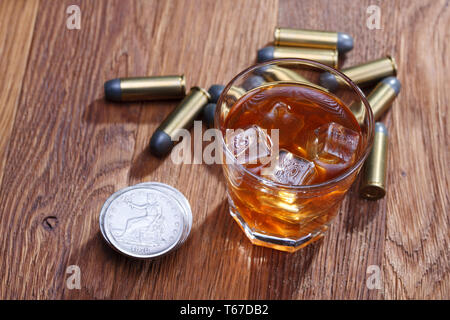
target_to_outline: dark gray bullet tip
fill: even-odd
[[[246,79],[242,85],[242,87],[246,90],[250,90],[260,86],[264,84],[264,78],[258,75],[254,75]]]
[[[345,33],[338,32],[338,35],[337,48],[340,53],[345,53],[353,49],[354,43],[353,39],[349,34]]]
[[[385,78],[380,82],[387,84],[388,85],[395,91],[396,95],[398,95],[400,91],[401,87],[401,84],[399,80],[395,77],[391,77],[393,76]]]
[[[210,95],[210,102],[215,103],[217,103],[222,92],[225,87],[226,86],[215,84],[217,85],[213,85],[209,88],[208,92]]]
[[[268,61],[273,59],[274,53],[274,47],[272,46],[267,46],[269,47],[265,47],[257,51],[257,61],[259,62],[263,62]]]
[[[121,80],[119,79],[113,79],[105,82],[104,84],[105,98],[112,101],[121,101],[121,90],[120,86]]]
[[[379,132],[384,134],[387,135],[388,135],[388,131],[385,125],[381,122],[376,122],[375,125],[375,132]]]
[[[154,155],[158,157],[164,157],[170,152],[174,145],[174,143],[169,135],[164,132],[165,131],[160,130],[156,130],[152,136],[150,142],[150,152]]]
[[[209,129],[210,128],[214,127],[214,121],[216,105],[215,103],[210,103],[206,105],[203,110],[203,120]]]
[[[326,73],[322,73],[319,78],[320,85],[332,91],[336,90],[338,87],[338,82],[335,76],[332,74],[328,72],[324,72]]]
[[[264,76],[266,73],[270,68],[270,66],[264,66],[260,67],[256,68],[258,69],[254,69],[253,73],[255,73],[255,74],[260,76]]]

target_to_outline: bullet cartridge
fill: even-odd
[[[268,61],[273,59],[286,58],[298,58],[311,60],[319,62],[332,67],[337,67],[338,63],[338,54],[337,50],[327,49],[308,48],[280,46],[269,46],[261,49],[258,52],[257,58],[258,62],[263,62]]]
[[[258,72],[267,82],[296,82],[306,84],[328,92],[328,89],[321,87],[316,84],[311,82],[301,75],[294,70],[287,68],[277,66],[273,65],[269,65],[261,68]]]
[[[137,101],[152,100],[175,99],[181,98],[185,96],[185,79],[184,75],[178,75],[174,76],[160,76],[144,77],[122,78],[112,79],[104,83],[105,98],[112,101]]]
[[[379,119],[389,108],[396,97],[399,94],[401,87],[400,81],[394,77],[388,77],[380,81],[375,88],[371,91],[367,97],[367,101],[371,107],[375,121]],[[361,124],[364,118],[365,114],[365,109],[363,104],[361,102],[355,103],[350,106],[350,109],[353,113],[358,121],[359,124]]]
[[[216,85],[212,85],[208,90],[208,92],[210,96],[210,102],[215,103],[218,101],[222,92],[225,87],[224,85],[214,84]]]
[[[177,133],[179,129],[188,129],[192,127],[194,121],[202,111],[204,106],[209,102],[210,96],[208,92],[199,87],[193,87],[188,94],[172,112],[167,117],[156,130],[152,136],[150,142],[150,150],[155,156],[162,157],[169,153],[175,144],[174,137]]]
[[[380,122],[375,122],[375,133],[373,147],[364,165],[363,170],[362,180],[360,188],[360,193],[363,198],[374,200],[384,197],[386,193],[386,170],[387,162],[388,140],[388,132],[386,127]]]
[[[392,103],[399,93],[401,88],[400,82],[397,78],[393,77],[387,77],[380,82],[370,93],[367,97],[367,99],[371,107],[374,116],[374,120],[379,119],[382,114],[392,105]]]
[[[225,86],[216,84],[212,86],[208,89],[208,93],[209,93],[211,97],[210,102],[215,103],[217,103],[220,97],[220,96],[225,88]],[[230,98],[237,101],[239,98],[246,94],[246,90],[242,87],[238,86],[231,86],[227,92],[227,98]],[[254,78],[258,78],[253,80],[251,79],[247,83],[247,85],[258,84],[258,86],[263,84],[262,83],[262,78],[258,76],[252,77]]]
[[[208,128],[210,128],[214,127],[214,121],[216,105],[215,103],[209,103],[204,107],[203,114],[203,120],[205,124]]]
[[[246,79],[242,84],[242,88],[245,90],[249,91],[255,88],[263,86],[265,82],[264,78],[258,75],[253,75]]]
[[[391,76],[396,76],[397,68],[395,61],[391,56],[388,56],[383,58],[348,68],[342,69],[341,72],[343,73],[359,86],[364,86],[386,77]],[[320,84],[328,89],[332,91],[336,90],[340,86],[344,84],[343,80],[330,73],[327,72],[320,75]]]
[[[261,68],[258,72],[265,80],[270,82],[277,81],[289,81],[302,82],[309,83],[309,81],[305,78],[293,70],[286,68],[273,65],[269,65]]]
[[[274,44],[277,46],[286,46],[303,47],[338,50],[341,54],[347,52],[353,49],[353,39],[349,34],[340,32],[332,32],[300,29],[282,28],[276,27],[274,33]]]

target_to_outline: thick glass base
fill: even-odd
[[[247,225],[245,221],[233,205],[230,202],[229,209],[231,215],[239,225],[251,242],[256,245],[267,247],[278,250],[289,252],[294,252],[323,237],[324,234],[328,226],[324,226],[321,229],[307,235],[299,239],[282,238],[274,236],[267,235],[253,230]]]

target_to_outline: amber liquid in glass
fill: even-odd
[[[244,168],[261,178],[278,183],[278,188],[267,187],[256,179],[245,175],[237,182],[232,179],[243,169],[231,166],[225,169],[229,171],[227,175],[229,196],[234,206],[233,210],[237,211],[248,227],[261,234],[283,238],[297,239],[306,238],[303,246],[315,240],[325,231],[330,220],[336,215],[340,202],[354,179],[355,173],[342,180],[336,185],[326,190],[307,192],[298,192],[282,187],[296,185],[291,181],[296,181],[298,185],[316,185],[330,180],[343,173],[353,165],[361,151],[361,130],[356,119],[347,106],[334,95],[313,86],[289,83],[282,83],[254,89],[239,99],[231,109],[225,121],[225,128],[230,129],[245,129],[255,125],[271,134],[272,129],[279,129],[279,150],[294,159],[294,166],[286,166],[286,170],[296,170],[297,161],[301,168],[309,167],[304,180],[283,180],[286,175],[283,168],[278,168],[277,175],[268,178],[264,172],[267,165],[243,164]],[[259,243],[266,246],[277,247],[276,244]],[[258,240],[254,238],[253,242],[257,244]],[[291,177],[288,171],[287,178]]]

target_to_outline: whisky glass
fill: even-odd
[[[374,122],[371,109],[362,91],[347,77],[337,70],[317,62],[303,59],[278,59],[252,66],[240,73],[228,83],[221,95],[215,111],[215,126],[222,134],[218,137],[223,153],[223,162],[222,166],[226,183],[230,214],[242,229],[253,244],[260,245],[288,252],[294,252],[320,238],[324,235],[333,219],[337,215],[342,200],[358,174],[371,148],[374,134]],[[325,72],[331,73],[343,84],[332,94],[352,110],[358,107],[358,121],[361,131],[360,148],[352,165],[333,178],[321,183],[306,185],[289,185],[278,183],[255,174],[238,161],[225,141],[227,128],[226,119],[230,111],[240,98],[259,86],[273,85],[283,82],[294,84],[304,84],[325,90],[320,85],[319,76]]]

